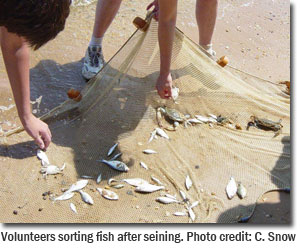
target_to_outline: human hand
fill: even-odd
[[[170,99],[172,96],[172,79],[171,74],[166,75],[168,76],[162,76],[160,75],[157,80],[156,87],[157,90],[160,97],[164,99]]]
[[[47,124],[42,121],[34,116],[33,114],[30,115],[25,117],[21,117],[22,125],[23,123],[24,128],[29,135],[34,139],[36,144],[41,148],[39,149],[45,150],[47,149],[51,141],[52,136]]]
[[[153,2],[148,5],[146,9],[148,10],[152,8],[154,6],[153,12],[154,14],[154,18],[157,22],[158,21],[159,15],[159,5],[158,0],[154,0]]]

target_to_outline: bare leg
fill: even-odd
[[[205,46],[211,44],[215,25],[216,21],[217,14],[218,0],[197,0],[196,5],[196,17],[198,26],[199,34],[199,43],[201,46]]]
[[[98,0],[96,11],[94,26],[93,32],[93,36],[97,38],[102,37],[103,37],[108,28],[109,27],[118,11],[121,4],[122,0]]]
[[[160,74],[157,83],[156,87],[161,98],[169,98],[172,96],[171,91],[172,83],[172,79],[170,73],[171,60],[173,43],[175,30],[177,10],[177,0],[171,0],[167,1],[163,0],[159,0],[159,4],[160,12],[159,20],[158,35],[160,51]]]

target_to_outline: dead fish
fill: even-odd
[[[237,195],[238,195],[240,199],[242,199],[246,196],[247,192],[246,188],[240,183],[238,183],[237,191]]]
[[[59,201],[71,199],[74,195],[74,193],[72,192],[65,192],[64,194],[58,197],[54,198],[54,201]]]
[[[139,178],[131,178],[127,179],[125,179],[121,180],[129,184],[130,185],[137,187],[145,184],[149,184],[149,182],[143,179]]]
[[[70,207],[73,212],[77,214],[77,210],[75,205],[72,203],[70,203]]]
[[[148,141],[149,144],[151,141],[152,141],[156,134],[156,129],[150,133],[150,137]]]
[[[177,200],[176,196],[171,195],[166,193],[165,196],[169,198],[173,198],[171,199]]]
[[[195,118],[204,123],[205,123],[209,122],[209,118],[207,117],[206,117],[199,115],[195,115]]]
[[[216,120],[217,120],[217,116],[213,114],[209,114],[210,117]]]
[[[160,185],[164,185],[160,180],[153,176],[151,176],[151,179],[156,183]]]
[[[48,158],[45,152],[39,149],[37,151],[37,157],[41,160],[42,166],[50,165],[49,159]]]
[[[156,134],[157,134],[162,137],[168,139],[169,139],[169,137],[166,132],[162,129],[160,128],[156,128]]]
[[[109,150],[107,154],[107,156],[109,156],[113,153],[115,149],[118,145],[118,143],[117,143],[113,145]]]
[[[235,181],[233,177],[231,177],[229,182],[227,186],[226,187],[226,192],[229,199],[232,199],[236,193],[237,191],[237,186]]]
[[[186,121],[192,124],[202,124],[203,122],[195,118],[193,119],[189,119]]]
[[[93,176],[90,176],[84,175],[79,178],[88,179],[93,179]]]
[[[185,212],[176,212],[172,214],[175,216],[187,216],[187,213]]]
[[[120,184],[116,184],[118,185],[112,185],[111,187],[118,189],[120,189],[124,187],[126,185]]]
[[[96,181],[97,185],[98,184],[101,182],[102,178],[102,174],[100,173],[97,178]]]
[[[157,152],[153,150],[149,149],[147,149],[143,151],[143,153],[148,154],[156,154]]]
[[[115,192],[108,190],[100,188],[97,188],[97,189],[101,195],[105,198],[109,200],[118,200],[119,198],[117,194]]]
[[[113,161],[120,157],[122,154],[123,153],[119,153],[117,154],[110,159],[110,161]]]
[[[161,190],[165,188],[164,186],[160,186],[149,184],[142,184],[144,185],[137,186],[135,190],[137,192],[151,193],[156,191]]]
[[[140,162],[140,166],[145,169],[148,170],[148,166],[143,162]]]
[[[209,117],[209,123],[217,123],[217,120],[211,117]]]
[[[114,169],[120,171],[125,172],[129,171],[129,170],[128,166],[124,163],[120,161],[115,161],[117,160],[113,161],[101,160],[102,163],[104,163]]]
[[[185,185],[187,190],[189,190],[191,187],[193,183],[192,182],[189,176],[189,175],[186,176]]]
[[[178,97],[179,95],[179,88],[175,87],[172,87],[171,91],[171,95],[174,102]]]
[[[185,193],[181,190],[179,190],[179,192],[184,202],[187,202],[188,200],[188,199]]]
[[[191,208],[191,209],[195,207],[199,204],[199,201],[194,201],[196,202],[193,202],[189,208]]]
[[[71,185],[71,187],[64,193],[68,193],[81,190],[82,189],[88,184],[88,180],[80,180],[75,183],[76,184]]]
[[[113,178],[110,178],[108,181],[108,183],[109,187],[112,183],[113,182],[118,182],[120,181]]]
[[[178,203],[180,202],[172,198],[164,197],[159,197],[155,199],[157,200],[155,201],[157,201],[164,204],[177,203]]]
[[[79,194],[80,193],[82,200],[88,204],[93,205],[94,203],[94,202],[91,196],[87,193],[82,191],[83,190],[78,190]]]
[[[196,217],[195,214],[191,208],[189,208],[188,211],[189,217],[190,217],[192,221],[194,221]]]

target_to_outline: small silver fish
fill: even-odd
[[[118,185],[112,185],[110,186],[116,189],[120,189],[124,187],[126,185],[120,184],[116,184]]]
[[[120,171],[124,172],[128,172],[129,170],[128,166],[124,163],[120,161],[115,161],[117,160],[113,161],[101,160],[102,163],[104,163],[114,169]]]
[[[105,198],[109,200],[117,200],[119,199],[118,195],[114,192],[106,189],[98,188],[97,189],[101,195]]]
[[[195,207],[199,204],[199,201],[194,201],[196,202],[193,202],[189,208],[191,208],[191,209]]]
[[[195,115],[195,118],[204,123],[205,123],[209,122],[209,118],[207,117],[206,117],[199,115]]]
[[[65,193],[58,197],[54,198],[54,201],[59,201],[71,199],[74,195],[74,193],[72,192],[65,192]]]
[[[192,182],[189,176],[189,175],[186,176],[185,185],[187,190],[189,190],[192,186],[193,183]]]
[[[235,181],[233,177],[231,177],[229,182],[226,187],[226,192],[229,199],[232,199],[236,193],[237,191],[237,186]]]
[[[108,183],[109,187],[112,183],[113,182],[118,182],[120,181],[113,178],[110,178],[108,181]]]
[[[168,139],[169,139],[169,137],[166,132],[162,129],[160,128],[156,128],[156,134],[157,134],[162,137]]]
[[[195,221],[196,216],[195,215],[195,214],[191,208],[189,208],[188,211],[189,216],[193,222],[194,221]]]
[[[149,184],[142,184],[144,185],[137,186],[135,190],[136,192],[151,193],[156,191],[161,190],[165,188],[164,186],[160,186]]]
[[[172,214],[175,216],[187,216],[187,213],[185,212],[176,212]]]
[[[83,190],[78,190],[78,192],[79,192],[81,196],[83,201],[91,205],[95,204],[94,203],[94,202],[91,196],[87,193],[82,191]]]
[[[121,180],[129,184],[129,185],[136,186],[134,187],[140,186],[145,184],[149,184],[149,182],[143,179],[139,178],[127,178],[129,179],[125,179]]]
[[[157,152],[153,150],[149,149],[147,149],[143,151],[143,153],[148,154],[156,154]]]
[[[93,179],[93,176],[82,175],[80,178],[87,179]]]
[[[65,193],[69,192],[67,193],[78,191],[84,188],[88,184],[88,180],[81,180],[77,181],[74,185],[73,183],[70,188],[65,192]]]
[[[193,119],[188,119],[187,121],[192,124],[202,124],[203,122],[195,118]]]
[[[174,196],[166,193],[165,195],[166,197],[171,198],[175,200],[177,200],[176,195]]]
[[[149,144],[151,141],[152,141],[156,134],[156,129],[150,133],[150,137],[148,141]]]
[[[117,154],[110,159],[110,161],[113,161],[120,157],[122,154],[123,153],[119,153]]]
[[[188,200],[188,199],[185,193],[181,190],[179,190],[179,192],[184,202],[187,202]]]
[[[113,153],[115,149],[118,145],[118,143],[117,143],[113,145],[109,150],[107,154],[107,156],[109,156]]]
[[[98,184],[101,182],[102,178],[102,174],[100,173],[97,178],[96,181],[97,185]]]
[[[77,214],[77,210],[75,205],[72,203],[70,203],[70,207],[73,212]]]
[[[148,166],[143,162],[140,162],[140,166],[145,169],[148,170]]]
[[[217,116],[213,114],[209,114],[210,117],[216,120],[217,120]]]
[[[151,176],[151,179],[156,183],[160,185],[164,185],[160,180],[153,176]]]
[[[42,166],[50,165],[49,159],[48,158],[45,152],[39,149],[37,151],[37,157],[41,160]]]
[[[179,201],[172,199],[174,198],[162,197],[157,197],[156,200],[157,201],[164,204],[176,203],[180,202]]]
[[[237,192],[237,194],[241,200],[242,199],[245,198],[246,194],[247,196],[247,191],[245,187],[240,183],[238,183]]]

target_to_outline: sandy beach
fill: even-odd
[[[290,3],[283,0],[269,0],[265,1],[251,0],[236,1],[226,0],[219,3],[217,23],[213,39],[213,48],[217,54],[217,58],[225,55],[229,57],[229,65],[244,72],[275,83],[286,80],[290,80]],[[83,89],[86,83],[81,74],[82,59],[92,32],[96,2],[92,0],[89,4],[79,4],[73,6],[64,31],[60,33],[56,39],[50,42],[39,50],[31,53],[31,99],[33,103],[33,111],[37,116],[41,116],[67,99],[67,92],[69,88]],[[29,196],[22,196],[26,191],[19,188],[26,189],[26,184],[33,184],[37,179],[32,178],[30,182],[23,181],[23,176],[32,170],[30,167],[22,167],[22,164],[27,162],[26,155],[34,145],[30,142],[27,148],[13,150],[13,145],[8,152],[5,146],[0,146],[0,196],[14,205],[0,205],[0,221],[17,222],[19,214],[28,222],[39,222],[39,218],[47,207],[46,201],[42,199],[43,190],[37,189]],[[103,43],[104,55],[106,62],[114,55],[135,30],[132,20],[137,16],[144,17],[148,1],[124,1],[116,18],[107,33]],[[292,222],[291,211],[291,194],[281,191],[273,191],[263,195],[258,201],[254,214],[248,222],[252,223],[277,224],[286,224]],[[0,64],[0,106],[9,108],[0,110],[0,134],[20,126],[20,122],[18,118],[3,61],[1,55]],[[187,1],[179,1],[177,24],[178,28],[194,41],[198,42],[198,31],[194,11],[195,1],[189,0]],[[9,144],[18,143],[18,136],[9,138]],[[36,204],[35,208],[29,210],[25,205],[32,206],[32,202]],[[25,218],[29,212],[31,217],[36,217],[33,221]],[[87,217],[86,222],[93,221],[93,217]],[[42,96],[41,102],[37,101],[40,96]],[[59,214],[61,221],[64,214]],[[76,1],[80,3],[86,3],[86,1]],[[47,210],[48,216],[52,210]]]

